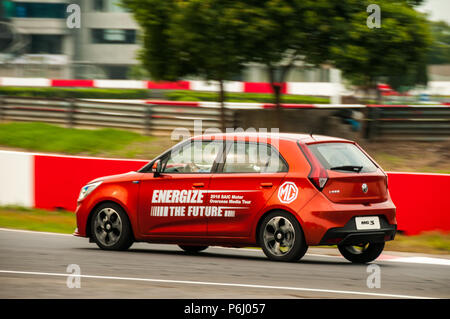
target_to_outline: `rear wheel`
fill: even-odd
[[[92,217],[91,224],[91,234],[94,241],[100,248],[107,250],[127,250],[133,243],[133,237],[130,223],[126,214],[120,206],[114,203],[103,203],[95,211]]]
[[[264,252],[269,259],[276,261],[281,261],[292,262],[297,261],[303,257],[308,248],[305,241],[302,229],[296,218],[287,212],[277,211],[267,215],[263,220],[259,232],[259,242]]]
[[[366,243],[358,245],[338,245],[338,248],[343,257],[350,261],[354,263],[367,263],[372,261],[376,259],[380,255],[384,248],[385,244],[384,242],[380,243]]]
[[[207,249],[209,247],[207,246],[195,246],[183,245],[179,245],[180,248],[189,253],[197,253]]]

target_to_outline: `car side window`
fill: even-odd
[[[266,173],[287,172],[288,168],[284,160],[280,156],[278,152],[271,146],[265,143],[245,142],[236,141],[232,144],[226,156],[225,163],[223,167],[223,173]]]
[[[212,169],[215,160],[222,147],[222,144],[214,141],[207,141],[195,140],[184,145],[179,148],[173,149],[163,161],[163,166],[162,173],[210,173]]]

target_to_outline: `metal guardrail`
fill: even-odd
[[[59,99],[16,97],[0,97],[0,120],[13,121],[37,121],[65,125],[69,127],[109,127],[135,130],[149,135],[162,136],[170,136],[172,131],[176,128],[186,128],[193,132],[194,126],[194,120],[202,120],[202,128],[221,128],[221,110],[217,108],[206,108],[194,106],[164,105],[157,105],[141,103],[106,102],[78,99]],[[228,126],[233,126],[234,114],[233,110],[225,110],[225,115]]]
[[[450,140],[450,107],[447,106],[430,105],[426,106],[369,106],[368,109],[366,137],[372,140],[412,140],[435,141]]]
[[[221,127],[221,111],[219,107],[202,106],[199,102],[197,105],[186,103],[179,105],[174,103],[150,104],[134,102],[130,103],[119,101],[99,101],[83,99],[60,99],[17,97],[0,96],[0,120],[11,121],[37,121],[65,125],[69,127],[106,127],[128,129],[142,132],[149,135],[162,136],[170,136],[174,128],[184,128],[192,132],[194,128],[194,120],[202,120],[202,129]],[[370,105],[366,107],[360,105],[357,110],[365,112],[364,120],[366,129],[364,136],[370,140],[424,140],[429,141],[450,140],[450,107],[434,105],[416,106]],[[225,109],[226,127],[240,126],[239,112],[235,112],[235,107]],[[322,109],[338,110],[343,108],[336,106],[314,108],[312,104],[309,112]],[[253,109],[251,117],[262,116],[261,110]],[[298,108],[299,114],[303,110]]]

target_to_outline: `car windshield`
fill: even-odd
[[[370,172],[374,172],[378,169],[371,160],[356,146],[350,143],[320,143],[308,145],[308,147],[314,155],[321,163],[325,169],[329,169],[339,171],[359,172],[363,173]]]

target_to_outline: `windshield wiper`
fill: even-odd
[[[338,166],[330,168],[330,170],[340,170],[351,171],[358,172],[358,173],[362,170],[363,166],[355,166],[347,165],[345,166]]]

